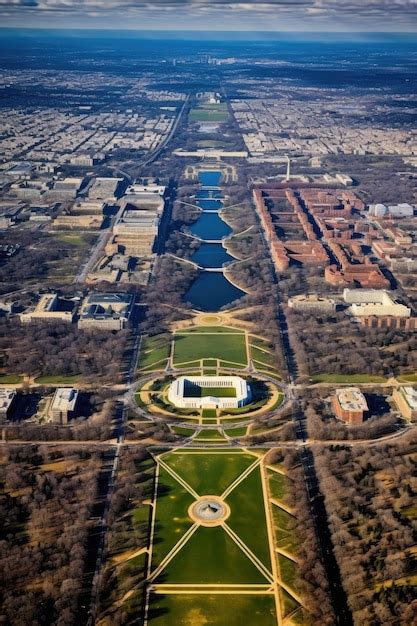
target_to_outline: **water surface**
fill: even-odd
[[[192,261],[203,267],[212,268],[220,268],[225,263],[235,260],[235,258],[229,254],[222,244],[211,244],[203,243],[197,251],[195,252],[191,258]]]
[[[184,297],[185,301],[190,303],[195,308],[203,311],[210,312],[217,311],[226,305],[230,304],[246,294],[245,292],[236,287],[226,279],[222,273],[202,271],[192,285]]]
[[[189,231],[194,235],[204,240],[220,240],[224,237],[228,236],[233,230],[219,217],[218,213],[202,213],[200,217],[194,223],[189,226]]]

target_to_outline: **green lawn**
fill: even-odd
[[[413,383],[417,382],[417,373],[411,373],[409,374],[404,374],[397,377],[397,380],[400,382],[408,382]]]
[[[271,507],[276,539],[278,546],[284,548],[289,552],[296,554],[298,546],[298,540],[290,526],[290,522],[293,517],[283,509],[274,505]]]
[[[162,559],[173,547],[192,524],[191,520],[187,514],[188,507],[194,502],[193,496],[186,490],[164,469],[160,468],[159,473],[156,511],[155,530],[155,534],[157,538],[153,545],[152,560],[153,566],[157,565]]]
[[[12,374],[3,374],[5,375],[0,375],[0,384],[12,384],[12,385],[21,383],[23,379],[23,376]]]
[[[137,369],[163,369],[165,366],[170,353],[171,334],[161,334],[150,337],[143,337],[139,356],[138,360]]]
[[[281,577],[284,583],[296,591],[297,569],[297,564],[293,561],[282,554],[278,554],[278,561]]]
[[[266,352],[252,345],[250,346],[251,354],[251,358],[261,364],[263,364],[273,369],[277,368],[274,355],[268,352]]]
[[[241,453],[218,453],[218,451],[199,454],[191,454],[173,453],[164,457],[164,461],[171,467],[201,495],[210,494],[220,494],[250,465],[256,460],[252,455]]]
[[[235,334],[203,334],[187,333],[185,334],[177,332],[175,335],[174,360],[174,365],[198,359],[216,358],[235,363],[244,367],[247,365],[247,354],[244,334],[233,333]]]
[[[172,429],[176,434],[188,437],[192,436],[195,432],[195,430],[186,428],[187,427],[172,426]]]
[[[226,596],[228,601],[223,601],[224,596],[214,595],[180,594],[176,595],[172,594],[166,595],[158,594],[152,595],[150,601],[149,620],[150,626],[241,626],[245,624],[256,626],[276,626],[277,622],[274,595],[240,595],[230,593]]]
[[[295,599],[282,589],[280,591],[284,610],[284,614],[287,616],[300,606]]]
[[[214,429],[204,429],[206,430],[201,430],[195,439],[197,440],[202,439],[206,440],[208,439],[213,440],[226,441],[225,440],[223,436],[218,430]]]
[[[189,117],[190,121],[202,122],[206,121],[219,122],[224,122],[228,120],[228,113],[227,106],[225,103],[213,104],[206,103],[208,104],[200,105],[190,110]]]
[[[205,418],[216,418],[217,413],[216,409],[203,409],[202,412],[202,417]]]
[[[288,484],[288,479],[283,475],[272,471],[268,473],[269,485],[270,492],[272,497],[278,500],[283,501],[287,492]]]
[[[149,625],[158,626],[240,626],[242,622],[267,626],[277,626],[274,594],[230,594],[223,596],[207,593],[187,593],[186,587],[201,584],[209,585],[250,584],[268,585],[268,580],[222,526],[208,528],[200,525],[161,571],[154,581],[155,585],[185,585],[184,593],[176,594],[174,586],[170,589],[173,593],[151,595],[149,613]],[[203,452],[192,449],[162,455],[163,460],[201,495],[219,495],[257,459],[253,456],[242,452],[221,451]],[[258,558],[270,569],[270,555],[265,516],[265,508],[259,467],[256,467],[239,485],[234,488],[226,499],[231,509],[231,514],[226,523]],[[193,499],[178,482],[165,471],[161,469],[159,482],[152,563],[152,570],[191,526],[186,510]]]
[[[208,326],[201,325],[195,326],[179,331],[182,334],[229,334],[233,334],[244,335],[243,331],[239,329],[233,327],[225,326]]]
[[[266,579],[221,526],[210,528],[200,526],[176,556],[169,563],[156,580],[155,583],[192,584],[243,584],[268,583]]]
[[[314,382],[342,383],[383,383],[387,380],[385,377],[381,376],[362,374],[353,374],[349,375],[337,374],[318,374],[311,377]]]
[[[218,397],[226,397],[231,398],[236,397],[236,389],[233,387],[201,387],[197,384],[189,384],[188,385],[186,381],[184,392],[184,397],[191,398],[198,398],[211,396]]]
[[[266,523],[261,478],[259,467],[256,467],[241,483],[234,488],[226,500],[231,509],[231,514],[227,522],[230,526],[249,548],[262,562],[270,571],[271,567],[269,545]]]
[[[70,233],[57,233],[59,234],[54,234],[54,238],[65,243],[75,246],[80,247],[86,246],[90,242],[87,242],[82,234]]]
[[[78,374],[71,375],[41,376],[35,379],[35,382],[39,384],[55,384],[60,385],[58,384],[67,385],[74,384],[80,381],[82,375]]]
[[[210,148],[218,148],[229,149],[232,144],[229,143],[224,141],[216,140],[199,140],[197,141],[196,142],[196,147],[205,149]]]
[[[245,436],[247,432],[247,427],[238,427],[236,428],[224,429],[224,432],[230,437],[234,438],[238,437]]]

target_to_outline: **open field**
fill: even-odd
[[[3,374],[1,375],[0,376],[0,384],[18,384],[22,382],[23,378],[23,376],[21,376],[13,374]]]
[[[322,382],[339,384],[348,383],[346,384],[365,383],[382,383],[386,382],[386,378],[382,376],[362,374],[354,374],[350,375],[338,374],[318,374],[311,377],[314,382]]]
[[[174,365],[194,361],[197,359],[209,359],[211,358],[224,360],[242,367],[247,366],[247,354],[244,334],[235,332],[231,333],[225,333],[223,329],[219,334],[214,326],[210,333],[207,331],[200,334],[195,332],[191,333],[176,332],[174,340],[175,341],[174,352]]]
[[[210,396],[221,397],[227,397],[231,398],[236,397],[236,389],[231,387],[232,388],[222,387],[202,387],[196,386],[186,385],[185,393],[185,397],[189,398],[192,397],[206,397]]]
[[[151,566],[152,594],[150,599],[149,624],[234,624],[235,612],[228,601],[226,608],[219,601],[213,622],[207,612],[212,603],[211,595],[220,600],[217,594],[230,586],[230,596],[236,588],[236,609],[242,608],[272,626],[276,625],[275,597],[271,587],[270,550],[258,457],[242,452],[186,450],[163,454],[156,459],[160,466],[155,523],[155,533]],[[190,502],[208,493],[223,498],[232,510],[230,517],[214,527],[192,524],[186,513]],[[252,501],[247,512],[247,495]],[[253,536],[253,524],[257,527],[256,537]]]
[[[164,369],[169,356],[171,336],[168,334],[163,334],[150,337],[143,337],[140,352],[137,367],[140,370],[150,370],[148,371]]]
[[[223,122],[227,121],[228,117],[227,105],[224,103],[214,104],[204,103],[206,104],[201,104],[194,108],[190,110],[189,117],[190,121],[197,122]]]
[[[200,431],[200,432],[195,439],[198,440],[208,440],[225,441],[224,437],[223,436],[218,430],[214,429],[207,429]]]
[[[231,590],[227,595],[227,602],[224,602],[222,596],[213,594],[203,595],[172,594],[168,595],[157,594],[151,595],[150,610],[150,625],[155,626],[219,626],[240,626],[248,622],[249,617],[254,621],[250,623],[265,626],[276,626],[277,622],[274,595],[262,595],[234,594]]]
[[[221,626],[245,623],[277,626],[285,616],[299,610],[296,623],[304,624],[302,610],[296,590],[298,571],[296,559],[287,552],[276,554],[275,541],[285,538],[287,549],[296,550],[296,540],[291,529],[291,514],[269,501],[268,478],[280,482],[280,488],[273,493],[284,498],[288,486],[286,477],[265,468],[265,452],[250,453],[243,450],[207,450],[189,448],[161,454],[156,460],[159,467],[157,498],[155,505],[155,529],[149,574],[150,583],[148,625]],[[226,516],[210,527],[188,516],[189,503],[197,502],[201,496],[217,498],[228,507]],[[227,602],[223,601],[222,595],[227,595]]]

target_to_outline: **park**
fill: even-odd
[[[152,542],[147,574],[148,584],[148,622],[150,626],[162,626],[201,623],[219,626],[240,624],[249,611],[252,616],[259,615],[264,626],[275,626],[285,619],[290,623],[302,623],[303,608],[297,590],[296,537],[291,529],[291,513],[283,503],[289,484],[283,469],[268,465],[267,453],[244,450],[206,450],[192,448],[166,452],[155,456],[157,478],[151,525]],[[209,620],[200,623],[199,616]]]

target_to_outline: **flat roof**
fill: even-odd
[[[358,387],[351,387],[347,388],[336,390],[336,395],[342,409],[348,411],[368,411],[368,406],[365,397]]]
[[[74,411],[78,396],[78,390],[74,388],[57,388],[55,392],[51,408],[52,410],[61,411]]]
[[[412,410],[417,410],[417,389],[413,387],[409,386],[401,387],[401,391],[407,403]]]

